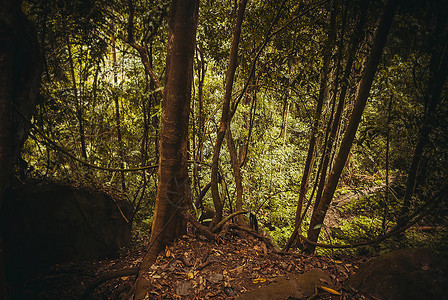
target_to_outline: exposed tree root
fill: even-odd
[[[205,236],[208,240],[213,241],[217,239],[217,235],[212,232],[206,227],[197,221],[191,214],[186,211],[182,211],[181,213],[185,220],[194,226],[199,232]]]
[[[233,228],[239,230],[244,231],[257,238],[263,241],[266,245],[268,247],[273,251],[277,253],[278,253],[282,250],[275,244],[275,242],[252,229],[247,227],[235,224],[230,224],[230,228]]]
[[[239,212],[235,212],[226,217],[220,222],[215,226],[213,228],[211,231],[212,232],[217,232],[223,225],[234,217],[238,215],[249,213],[249,211],[237,211]]]
[[[103,275],[87,286],[87,287],[81,296],[80,299],[84,300],[93,292],[95,288],[106,281],[120,277],[127,276],[134,276],[138,275],[139,269],[139,267],[134,267],[132,268],[123,269],[119,270],[110,272]]]

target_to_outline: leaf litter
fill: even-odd
[[[146,273],[151,282],[151,288],[147,293],[148,299],[232,299],[247,292],[272,284],[279,278],[287,278],[300,275],[314,269],[319,269],[327,274],[331,282],[321,282],[315,286],[315,294],[302,299],[368,299],[341,288],[347,279],[366,258],[347,258],[335,260],[324,256],[308,255],[299,252],[277,253],[272,251],[261,241],[249,235],[234,234],[228,231],[217,243],[210,242],[201,236],[185,235],[179,238],[159,255],[156,261]],[[109,272],[139,266],[146,251],[142,248],[129,252],[116,260],[88,261],[56,266],[22,283],[21,289],[31,295],[33,299],[77,299],[89,285],[99,277]],[[95,288],[88,299],[122,299],[130,289],[137,276],[120,276],[107,281]]]

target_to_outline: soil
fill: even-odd
[[[209,242],[204,237],[191,234],[182,236],[162,252],[149,272],[153,287],[147,292],[148,299],[231,299],[248,291],[270,284],[278,279],[302,274],[313,269],[323,270],[329,277],[332,282],[322,282],[322,286],[331,287],[342,295],[333,295],[320,287],[315,289],[313,299],[367,299],[342,288],[348,278],[366,258],[344,258],[336,260],[326,257],[296,253],[276,253],[270,250],[263,241],[239,231],[229,231],[221,235],[216,243]],[[124,254],[119,258],[111,260],[99,260],[57,265],[15,285],[15,299],[79,299],[85,290],[100,277],[113,271],[138,267],[143,258],[145,246]],[[123,299],[137,277],[124,275],[99,284],[86,299]]]

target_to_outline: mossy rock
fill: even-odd
[[[347,282],[346,287],[367,296],[379,299],[389,299],[393,300],[406,299],[448,299],[448,260],[426,248],[420,248],[416,249],[408,249],[400,250],[378,257],[367,262],[360,267],[357,273],[351,276]]]

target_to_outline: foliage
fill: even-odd
[[[76,181],[122,189],[122,180],[126,188],[125,193],[136,209],[136,239],[141,241],[150,228],[157,186],[156,168],[126,173],[122,178],[119,173],[85,167],[48,143],[49,139],[73,155],[93,165],[111,168],[131,168],[157,164],[160,123],[160,91],[145,70],[142,57],[129,43],[129,9],[127,1],[55,1],[38,0],[24,2],[24,9],[33,21],[38,31],[45,61],[44,83],[41,90],[42,100],[32,121],[34,128],[24,146],[21,163],[17,168],[17,176]],[[284,244],[293,230],[297,200],[319,93],[324,48],[326,44],[331,3],[309,0],[299,3],[289,1],[255,1],[248,1],[239,53],[239,64],[232,97],[234,108],[237,98],[241,98],[231,123],[232,134],[242,163],[243,198],[244,208],[254,211],[279,244]],[[339,186],[339,196],[352,189],[384,185],[386,170],[386,151],[390,152],[389,173],[394,186],[386,204],[384,191],[356,199],[345,207],[343,213],[351,216],[338,227],[343,231],[332,236],[332,242],[353,242],[373,237],[383,231],[383,217],[389,229],[395,223],[399,212],[405,179],[426,110],[423,93],[428,81],[436,4],[427,5],[421,1],[412,1],[412,5],[399,8],[349,159]],[[190,142],[189,156],[202,164],[190,167],[193,200],[197,200],[201,190],[210,180],[210,171],[207,165],[211,163],[224,93],[224,80],[237,1],[208,0],[201,3],[197,35],[197,52],[194,68],[194,91],[190,119]],[[134,1],[134,36],[136,43],[144,47],[152,68],[162,85],[165,72],[168,2],[163,0]],[[448,131],[448,110],[445,85],[419,174],[414,207],[425,202],[447,179]],[[364,38],[356,54],[354,68],[348,83],[348,94],[332,155],[339,149],[342,135],[351,112],[356,90],[382,5],[382,1],[371,1]],[[336,37],[343,42],[331,54],[331,89],[341,80],[341,70],[335,71],[346,63],[346,55],[338,61],[338,50],[346,54],[359,12],[358,1],[337,1]],[[222,178],[221,192],[228,212],[234,210],[236,190],[227,147],[222,147],[219,165]],[[331,90],[318,128],[318,148],[307,194],[307,200],[311,197],[319,163],[322,159],[326,125],[330,123],[332,104],[339,92]],[[211,205],[211,196],[208,192],[202,202]],[[304,220],[304,228],[309,224],[310,208]],[[433,222],[446,225],[446,220],[442,217]],[[426,241],[442,241],[436,234]],[[276,32],[262,48],[270,32]],[[323,234],[322,241],[329,241]]]

